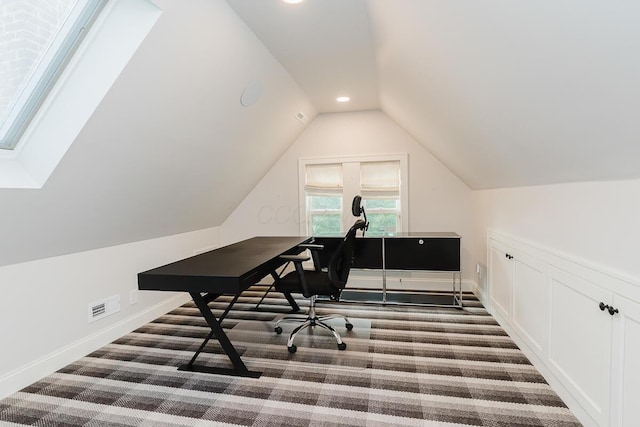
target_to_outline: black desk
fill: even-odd
[[[462,297],[460,251],[461,239],[458,234],[450,232],[406,232],[377,236],[359,236],[356,240],[353,268],[382,270],[382,291],[376,293],[382,303],[389,303],[416,304],[453,306],[461,308],[463,304]],[[434,302],[420,303],[419,298],[409,294],[395,295],[388,299],[386,280],[388,270],[419,270],[424,271],[452,273],[452,296],[443,295]],[[353,291],[346,288],[341,295],[341,300],[349,301],[351,299],[372,302],[372,292],[360,291]],[[314,243],[322,244],[327,249],[326,253],[331,254],[342,238],[327,235],[326,237],[314,237]],[[329,261],[321,257],[319,262],[323,265]]]
[[[138,286],[140,290],[179,291],[189,292],[194,302],[211,329],[209,335],[196,352],[190,362],[178,368],[184,370],[258,378],[262,373],[249,371],[221,327],[221,323],[242,292],[268,275],[272,275],[275,280],[276,269],[285,264],[279,257],[284,254],[295,254],[300,252],[298,245],[309,240],[307,237],[256,237],[204,253],[138,274]],[[195,360],[214,335],[233,364],[233,369],[209,367],[194,364]],[[225,294],[235,295],[218,320],[208,306],[208,303]],[[290,295],[285,295],[295,311],[298,306]]]

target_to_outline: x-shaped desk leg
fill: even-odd
[[[280,273],[277,273],[274,269],[270,274],[274,280],[274,281],[263,295],[259,301],[254,308],[256,311],[260,305],[268,294],[276,284],[282,274],[287,267],[290,263],[288,261],[282,269]],[[300,308],[295,300],[289,292],[282,292],[285,297],[290,305],[292,309],[289,313],[296,313],[300,311]]]
[[[237,299],[237,296],[232,300],[218,322],[207,303],[207,299],[197,292],[190,292],[192,298],[211,330],[208,336],[194,355],[189,363],[180,366],[178,370],[239,376],[257,378],[261,377],[261,372],[249,371],[221,326],[221,322]],[[214,336],[216,337],[225,353],[231,361],[234,367],[233,369],[229,368],[210,367],[194,364],[196,357],[201,353],[208,342]]]

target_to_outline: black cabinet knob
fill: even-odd
[[[608,305],[603,302],[600,302],[599,305],[600,310],[605,311],[603,310],[607,310],[612,317],[614,315],[620,312],[619,311],[618,309]]]

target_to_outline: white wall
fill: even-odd
[[[486,230],[492,228],[586,261],[615,274],[640,280],[640,265],[637,246],[640,239],[640,180],[577,183],[479,191],[473,193],[476,240],[474,257],[486,265]]]
[[[381,111],[368,111],[351,113],[320,114],[315,119],[222,225],[221,230],[222,242],[229,243],[256,235],[299,235],[298,188],[298,158],[305,158],[408,153],[409,175],[409,231],[452,231],[462,235],[462,256],[463,278],[471,278],[472,221],[471,207],[472,201],[471,190],[426,150]]]
[[[138,291],[138,301],[134,306],[129,304],[129,291],[137,288],[137,273],[193,255],[197,251],[218,245],[220,238],[219,226],[177,235],[0,267],[0,283],[2,296],[0,300],[0,398],[19,389],[163,314],[186,300],[185,294],[147,291]],[[121,297],[121,312],[88,324],[88,304],[117,294]]]
[[[316,112],[294,80],[224,0],[152,0],[111,0],[106,10],[112,11],[92,29],[119,31],[117,38],[107,31],[85,39],[88,44],[78,52],[86,55],[71,68],[50,103],[52,107],[63,105],[64,114],[52,116],[49,110],[42,110],[43,123],[52,123],[37,134],[54,140],[76,138],[43,187],[37,190],[0,188],[0,212],[11,212],[11,220],[0,221],[0,266],[13,264],[219,226],[305,128],[294,116],[301,110],[312,120]],[[105,94],[93,112],[79,125],[66,114],[82,108],[76,90],[87,96],[98,86],[96,73],[76,74],[103,65],[93,56],[94,50],[114,68],[113,57],[119,58],[122,71],[117,77],[111,74],[108,87],[100,86]],[[149,7],[157,20],[129,61],[123,66],[123,46],[114,42],[128,33],[124,27],[140,30],[142,18],[130,10],[141,3]],[[241,105],[240,98],[245,88],[256,81],[262,82],[262,97],[248,108]],[[79,134],[69,135],[71,121]],[[36,158],[49,158],[48,153],[39,152]]]

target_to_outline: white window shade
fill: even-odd
[[[299,159],[298,172],[300,218],[307,218],[300,222],[300,235],[323,235],[327,233],[335,234],[349,229],[354,220],[351,209],[353,196],[360,194],[370,222],[369,234],[377,235],[408,230],[408,163],[406,154],[389,154],[372,156],[355,156],[332,158]]]
[[[399,196],[400,192],[400,161],[386,161],[384,162],[363,162],[360,166],[360,182],[362,192],[370,196]]]
[[[308,192],[321,193],[341,192],[343,187],[343,181],[342,164],[307,164],[305,172],[305,187]]]

